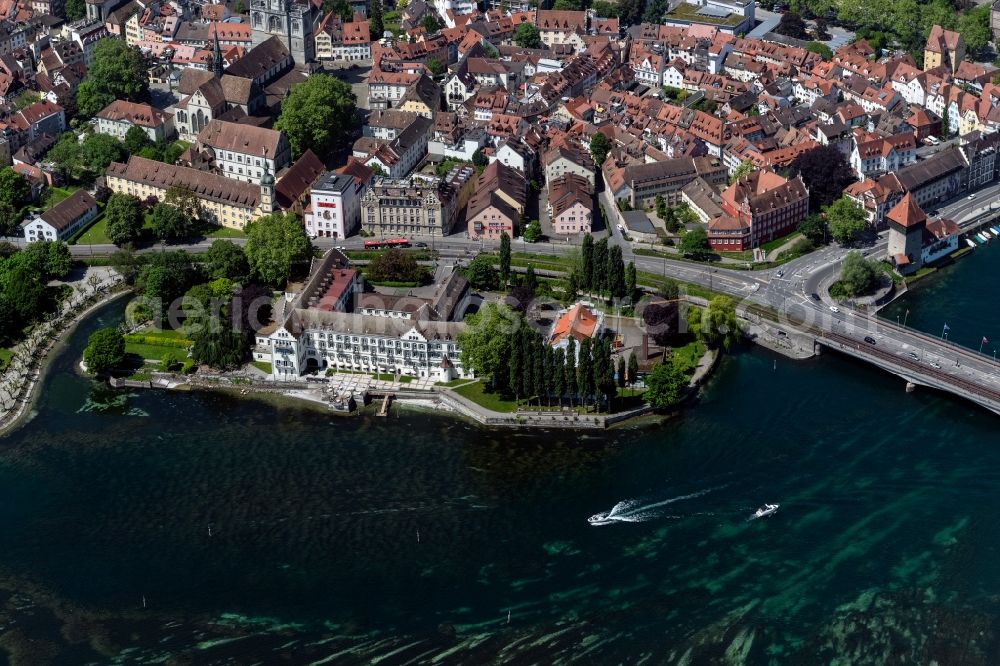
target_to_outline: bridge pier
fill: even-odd
[[[911,393],[915,391],[916,387],[916,386],[913,382],[907,381],[906,383],[905,390],[907,393]]]

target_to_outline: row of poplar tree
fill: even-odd
[[[570,271],[568,278],[568,290],[573,297],[579,292],[590,293],[615,298],[634,297],[636,292],[637,276],[634,262],[624,263],[621,246],[609,246],[606,238],[595,241],[590,233],[584,236],[581,247],[581,258],[579,266]],[[512,278],[511,265],[511,249],[510,238],[504,231],[500,238],[499,261],[499,275],[502,289],[506,288]]]
[[[505,388],[518,400],[525,398],[550,405],[556,400],[561,407],[565,398],[573,406],[578,402],[585,405],[594,404],[599,411],[602,404],[607,404],[610,412],[610,398],[617,394],[617,389],[635,380],[638,373],[638,361],[633,351],[627,362],[623,356],[613,359],[609,340],[605,338],[584,338],[578,346],[571,336],[566,347],[552,348],[538,332],[526,326],[521,326],[508,340],[507,363],[500,366],[494,376],[494,385],[501,389]]]

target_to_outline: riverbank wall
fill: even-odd
[[[130,289],[114,290],[121,282],[119,277],[106,284],[101,283],[89,294],[76,301],[70,301],[59,317],[40,324],[29,337],[17,345],[24,351],[24,360],[18,361],[16,355],[0,378],[0,383],[4,388],[4,398],[12,403],[8,410],[4,401],[0,418],[0,436],[7,434],[27,420],[37,399],[37,391],[47,374],[51,355],[62,348],[68,335],[89,315],[116,300],[131,293]]]

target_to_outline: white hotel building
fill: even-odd
[[[303,290],[297,294],[288,294],[275,305],[274,323],[256,332],[254,360],[272,363],[272,380],[295,381],[305,374],[330,368],[371,373],[400,374],[443,381],[470,376],[462,367],[457,339],[466,324],[454,320],[463,316],[470,297],[467,281],[456,272],[440,286],[434,296],[407,318],[396,316],[387,308],[384,315],[339,311],[333,308],[347,302],[345,290],[358,294],[360,282],[338,277],[349,271],[346,257],[332,249],[321,259]],[[370,301],[376,294],[367,294],[365,298]]]

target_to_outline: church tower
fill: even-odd
[[[252,42],[254,47],[276,35],[288,50],[296,64],[301,65],[315,60],[315,37],[314,30],[319,18],[318,11],[312,1],[298,2],[294,0],[251,0],[251,13]]]
[[[260,181],[260,191],[259,210],[262,215],[267,215],[275,212],[275,178],[270,172],[267,163],[265,150],[264,171]]]
[[[217,28],[216,30],[212,66],[212,70],[216,78],[221,78],[224,71],[224,64],[218,39]]]

